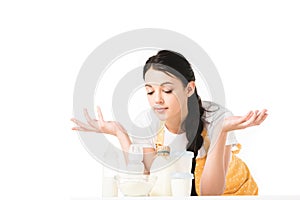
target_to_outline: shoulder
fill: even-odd
[[[223,106],[214,102],[208,101],[202,101],[202,106],[205,110],[205,111],[202,117],[204,121],[208,124],[210,124],[224,119],[224,117],[230,116],[234,115],[233,114],[230,110]]]
[[[232,116],[233,114],[230,110],[225,107],[213,102],[205,101],[204,101],[202,105],[205,110],[206,110],[203,116],[203,120],[204,120],[207,133],[211,141],[211,144],[215,144],[220,133],[222,128],[223,121],[225,117]],[[232,130],[231,132],[228,132],[226,143],[226,145],[235,144],[237,143],[236,136],[235,138],[235,134]]]

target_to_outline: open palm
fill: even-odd
[[[97,110],[98,116],[98,120],[96,119],[92,119],[88,113],[87,109],[84,109],[84,114],[87,121],[87,123],[84,123],[74,118],[71,119],[71,121],[75,123],[77,126],[78,127],[73,127],[72,130],[85,131],[91,132],[106,133],[113,135],[117,135],[115,134],[119,131],[126,132],[125,128],[118,122],[114,121],[104,121],[100,107],[98,105]]]
[[[254,111],[250,111],[249,113],[244,116],[230,116],[225,118],[223,124],[223,131],[227,132],[229,131],[243,129],[253,126],[256,126],[261,124],[266,118],[268,116],[266,108],[261,111],[257,111],[259,110]]]

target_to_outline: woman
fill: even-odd
[[[229,111],[214,103],[210,102],[202,102],[197,92],[195,81],[195,76],[190,64],[183,56],[175,52],[166,50],[162,50],[155,55],[149,58],[144,66],[143,75],[149,103],[156,115],[163,122],[163,132],[158,132],[164,137],[156,137],[154,142],[156,146],[161,145],[170,144],[170,138],[179,136],[181,138],[180,143],[175,145],[176,147],[180,146],[190,151],[194,152],[195,157],[193,163],[192,173],[195,173],[195,182],[192,189],[192,195],[220,195],[225,194],[232,195],[239,194],[253,195],[257,194],[257,185],[251,176],[247,167],[241,160],[232,155],[232,146],[237,144],[236,140],[232,131],[242,129],[261,124],[267,117],[267,109],[251,111],[244,116],[233,116]],[[119,139],[122,148],[126,153],[131,143],[131,141],[125,130],[120,123],[113,121],[104,121],[100,108],[98,106],[98,120],[91,119],[86,110],[84,111],[88,124],[83,123],[75,119],[71,119],[79,126],[72,130],[102,132],[114,135]],[[146,170],[149,170],[155,154],[155,145],[154,147],[145,149],[145,154],[144,163]],[[244,172],[242,173],[236,173],[236,165],[240,165]],[[237,174],[242,176],[233,178]],[[226,176],[230,174],[231,177]]]

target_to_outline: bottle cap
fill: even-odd
[[[170,147],[168,146],[158,146],[157,149],[157,155],[166,156],[170,155]]]
[[[127,170],[131,173],[138,173],[143,174],[144,172],[144,165],[142,161],[143,159],[143,146],[138,144],[131,144],[129,148],[128,155],[128,159]]]
[[[134,162],[142,162],[143,158],[143,146],[139,144],[131,144],[128,151],[128,160]]]
[[[174,179],[194,179],[194,175],[191,173],[177,172],[175,172],[171,174],[171,178]]]

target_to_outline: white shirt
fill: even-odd
[[[213,148],[216,142],[221,131],[223,120],[225,117],[234,115],[229,110],[215,103],[207,101],[202,101],[202,105],[204,109],[210,112],[205,112],[202,117],[205,122],[205,127],[207,131],[208,136],[210,140],[210,147],[208,151]],[[180,134],[172,133],[164,125],[164,145],[170,146],[171,152],[185,151],[188,143],[187,137],[185,132]],[[153,132],[153,126],[151,126],[148,131],[144,131],[144,136],[136,135],[132,137],[133,144],[134,143],[142,144],[146,147],[151,147],[155,148],[155,143],[157,138],[156,133]],[[234,132],[228,132],[226,143],[226,145],[233,145],[238,143],[236,138]],[[148,124],[143,120],[149,120],[149,118],[153,125],[154,118],[153,120],[153,112],[152,117],[148,117],[152,114],[146,113],[145,117],[139,116],[139,124],[144,124],[142,125]],[[202,147],[199,149],[197,157],[201,157],[207,154],[204,149],[203,144]],[[157,125],[158,120],[156,119],[155,127],[158,129],[159,125]]]
[[[172,153],[175,152],[181,152],[186,150],[186,145],[187,147],[188,141],[186,136],[186,132],[179,134],[173,133],[168,130],[167,127],[164,126],[164,146],[169,146]]]

